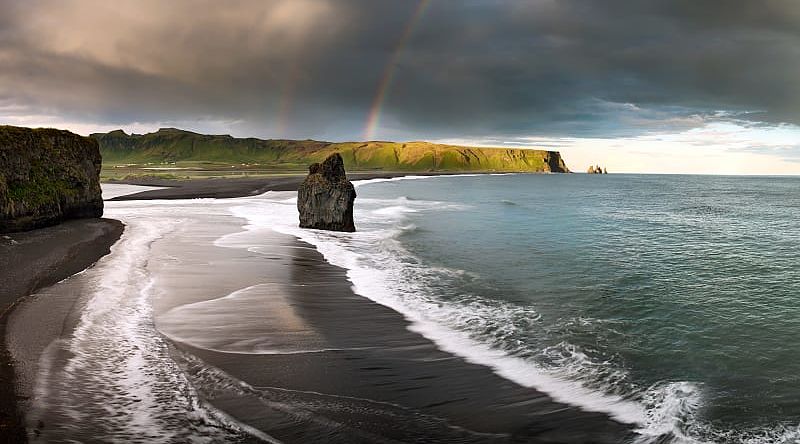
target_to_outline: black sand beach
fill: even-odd
[[[216,178],[183,180],[147,178],[122,180],[115,183],[144,186],[164,187],[164,189],[147,191],[116,197],[111,200],[187,199],[202,198],[229,198],[253,196],[269,191],[296,191],[299,185],[306,177],[305,173],[292,175],[252,178]],[[368,173],[351,173],[347,175],[350,180],[362,180],[400,177],[409,175],[409,173],[395,172],[370,172]],[[441,175],[447,173],[412,173],[416,175]]]
[[[284,442],[479,442],[614,443],[631,441],[632,427],[614,421],[605,414],[588,412],[551,400],[547,395],[504,379],[487,368],[438,349],[431,341],[409,329],[409,322],[396,312],[354,293],[344,270],[328,263],[312,246],[267,229],[251,234],[266,247],[258,251],[212,245],[220,236],[241,231],[242,221],[232,217],[202,214],[199,219],[188,219],[179,232],[156,240],[150,247],[146,266],[156,279],[158,290],[152,301],[154,322],[159,332],[172,339],[171,353],[201,399],[246,425]],[[47,342],[72,335],[81,308],[82,278],[49,288],[14,313],[12,337],[26,364],[21,367],[25,396],[30,396],[39,356]],[[261,312],[244,314],[224,327],[243,328],[247,314],[256,316],[254,336],[268,334],[266,340],[277,347],[277,353],[214,351],[214,347],[196,345],[205,340],[227,339],[228,335],[199,318],[187,323],[194,333],[186,339],[172,337],[176,325],[170,325],[170,310],[205,301],[216,301],[246,287],[264,288]],[[40,440],[75,438],[92,441],[98,431],[88,424],[64,434],[59,425],[69,424],[69,417],[46,411],[36,418],[26,418],[31,429],[47,422]],[[27,335],[19,328],[43,318],[63,327],[39,329],[38,335]],[[20,258],[8,273],[24,273],[33,259]],[[237,182],[236,193],[252,193],[257,182]],[[105,252],[120,233],[114,230],[108,241],[91,244]],[[138,194],[143,198],[164,199],[156,190]],[[47,273],[53,278],[39,282],[39,287],[59,280],[59,275]],[[78,259],[67,260],[71,270],[80,271]],[[61,291],[64,304],[47,303]],[[66,230],[89,222],[77,221],[60,228]],[[279,189],[292,182],[265,182]],[[122,229],[117,221],[95,222]],[[89,385],[75,389],[87,393],[97,388]],[[53,250],[52,254],[63,259],[73,257]],[[191,181],[179,193],[192,191]],[[279,350],[286,347],[299,350],[286,353]],[[218,307],[232,306],[227,298]]]
[[[68,221],[60,225],[27,232],[9,234],[0,237],[0,319],[0,402],[0,442],[24,442],[24,428],[20,414],[17,409],[17,397],[14,380],[14,370],[7,351],[5,339],[6,325],[9,314],[19,300],[37,290],[46,287],[86,268],[108,253],[123,231],[123,225],[119,221],[108,219],[86,219]]]
[[[410,323],[401,315],[354,293],[343,269],[330,265],[312,246],[275,233],[270,239],[275,254],[265,273],[273,284],[279,284],[286,302],[308,327],[321,337],[328,351],[284,354],[239,354],[215,352],[178,343],[178,347],[250,385],[252,389],[233,394],[228,392],[206,394],[213,404],[284,442],[478,442],[609,443],[627,442],[633,435],[629,427],[611,420],[605,414],[584,412],[577,408],[552,401],[547,395],[503,379],[486,368],[440,350],[429,340],[408,329]],[[274,403],[278,401],[295,408],[283,408]]]

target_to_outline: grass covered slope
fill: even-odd
[[[99,180],[101,161],[98,144],[95,140],[65,131],[53,129],[34,129],[10,126],[0,126],[0,233],[27,230],[57,223],[65,219],[92,217],[100,217],[104,211]]]
[[[309,140],[265,140],[253,138],[236,138],[226,135],[206,135],[170,128],[165,128],[153,133],[141,135],[129,135],[120,130],[92,135],[99,142],[104,163],[167,163],[192,161],[237,164],[256,164],[283,169],[305,169],[309,164],[321,162],[331,154],[339,151],[349,170],[424,171],[564,172],[569,172],[557,151],[493,148],[477,148],[419,142],[398,143],[394,142],[354,142],[334,143]]]

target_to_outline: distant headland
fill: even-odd
[[[173,128],[163,128],[148,134],[127,134],[121,130],[90,135],[99,142],[104,164],[156,164],[190,162],[216,162],[234,165],[252,165],[289,170],[305,170],[309,164],[321,162],[334,152],[339,152],[349,170],[362,171],[376,170],[400,172],[521,172],[540,173],[565,173],[569,171],[559,152],[543,150],[471,147],[430,143],[418,141],[401,143],[384,141],[344,142],[335,143],[311,140],[288,140],[248,138],[235,138],[228,135],[206,135]]]

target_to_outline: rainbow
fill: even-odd
[[[411,18],[407,24],[396,44],[389,60],[384,70],[368,114],[363,135],[364,140],[370,140],[373,136],[375,131],[378,126],[383,105],[394,76],[394,73],[401,55],[413,31],[431,0],[420,0]]]
[[[300,74],[300,66],[296,57],[292,62],[289,70],[289,74],[285,76],[282,82],[281,93],[278,110],[278,114],[275,126],[275,133],[276,137],[281,138],[285,137],[289,127],[290,117],[292,111],[293,99]]]

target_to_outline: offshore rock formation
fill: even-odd
[[[299,187],[297,205],[300,216],[300,227],[335,231],[354,232],[353,207],[356,194],[353,184],[347,180],[342,157],[339,153],[333,153],[321,163],[314,163],[309,168],[309,174]]]
[[[28,230],[58,223],[65,219],[102,217],[103,203],[99,180],[101,165],[100,151],[96,140],[66,131],[53,129],[34,129],[0,125],[0,233]]]
[[[588,174],[608,174],[607,170],[605,168],[601,168],[598,164],[597,166],[589,166],[588,170],[587,171]]]

